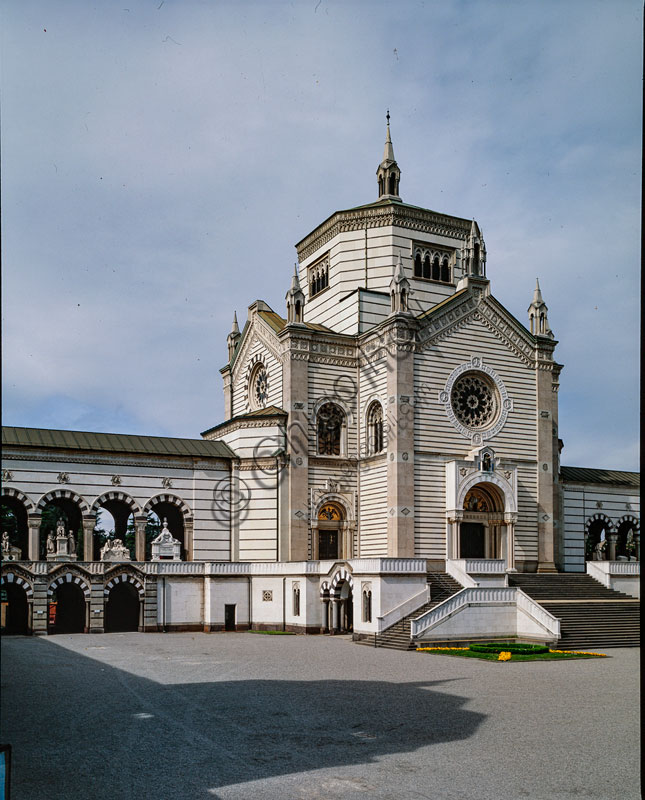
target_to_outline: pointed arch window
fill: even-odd
[[[379,453],[384,449],[384,438],[383,409],[380,402],[374,401],[369,408],[367,418],[368,440],[368,453],[371,455]]]
[[[329,259],[326,255],[322,260],[309,267],[309,275],[310,297],[312,298],[328,287],[329,283]]]
[[[346,427],[345,415],[340,407],[334,403],[325,403],[318,412],[317,417],[317,452],[321,455],[333,455],[337,456],[342,454],[344,450],[344,439]]]
[[[292,588],[293,593],[292,597],[293,603],[292,611],[294,616],[300,616],[300,583],[294,583]]]
[[[444,283],[452,283],[452,261],[454,257],[454,252],[448,252],[440,248],[419,245],[415,244],[414,249],[414,278],[419,278]]]

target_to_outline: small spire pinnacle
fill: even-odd
[[[384,148],[384,152],[382,164],[384,165],[390,163],[396,163],[394,155],[393,148],[390,131],[390,119],[389,108],[386,117],[387,121],[386,130],[386,139]]]
[[[536,286],[534,292],[533,300],[533,304],[539,305],[544,303],[542,296],[538,278],[536,278]]]
[[[239,330],[237,318],[236,313],[236,311],[234,311],[234,315],[231,333],[235,334],[239,334]]]
[[[301,288],[299,281],[298,271],[297,267],[297,263],[294,263],[294,274],[292,278],[292,282],[291,287],[292,291],[299,291]]]

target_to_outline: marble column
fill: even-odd
[[[83,553],[83,560],[86,562],[90,562],[94,560],[94,529],[96,525],[96,517],[95,516],[84,516],[82,520],[84,538]]]
[[[40,560],[40,528],[42,519],[40,514],[28,514],[28,556],[29,560],[34,561]]]
[[[505,555],[506,561],[506,571],[516,572],[515,561],[515,551],[514,530],[517,517],[517,513],[505,513],[504,519],[506,530],[506,551]]]
[[[608,561],[616,561],[616,550],[617,538],[618,538],[616,534],[609,534],[607,538],[608,538],[609,549],[608,550]]]
[[[144,562],[146,559],[145,555],[146,543],[146,539],[145,535],[147,522],[147,516],[135,516],[134,520],[135,524],[135,560],[139,562]]]
[[[339,604],[339,600],[335,599],[331,599],[332,611],[332,623],[330,633],[334,634],[339,632],[339,611],[340,613]]]

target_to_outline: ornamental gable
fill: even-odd
[[[271,330],[256,318],[252,322],[238,349],[233,370],[233,394],[232,413],[234,417],[274,405],[280,407],[282,403],[282,363],[277,339]]]
[[[536,369],[524,353],[497,330],[477,307],[470,308],[466,301],[456,313],[454,322],[433,338],[420,336],[423,342],[415,356],[415,441],[417,450],[461,456],[484,444],[492,444],[502,458],[535,460],[537,456],[536,420]]]

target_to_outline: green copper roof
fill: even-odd
[[[561,466],[560,471],[561,481],[569,483],[588,483],[603,484],[628,485],[636,487],[640,487],[640,473],[623,471],[607,470],[592,468],[573,467]]]
[[[4,447],[12,446],[90,451],[97,452],[113,452],[137,454],[209,458],[230,458],[235,456],[226,443],[199,439],[177,438],[77,431],[42,429],[2,426],[2,443]]]

